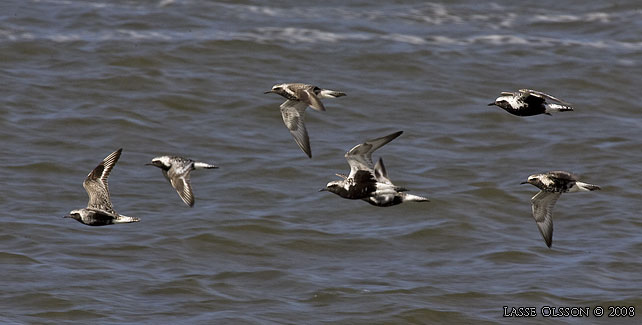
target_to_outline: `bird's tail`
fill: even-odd
[[[195,162],[194,164],[194,168],[197,169],[209,169],[218,168],[218,166],[212,165],[206,163],[200,162]]]
[[[140,220],[139,218],[135,217],[130,217],[122,215],[119,215],[114,221],[114,223],[128,223],[139,222]]]
[[[553,103],[546,105],[546,113],[556,112],[573,111],[573,107],[572,107],[568,105]]]
[[[601,188],[600,186],[586,183],[581,182],[577,181],[579,182],[576,182],[576,186],[578,187],[580,191],[589,191],[600,190]]]
[[[419,196],[407,193],[402,193],[402,198],[403,202],[410,202],[408,201],[417,202],[425,202],[429,201],[429,199],[424,197]]]
[[[324,89],[322,90],[321,90],[318,96],[320,98],[334,98],[339,97],[346,96],[346,94],[342,92]]]

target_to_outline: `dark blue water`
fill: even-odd
[[[542,307],[604,307],[604,317],[554,317],[562,323],[638,323],[639,317],[608,317],[609,305],[642,308],[641,244],[642,123],[638,98],[642,58],[642,8],[636,0],[611,3],[588,1],[521,3],[509,1],[487,2],[465,1],[434,2],[408,1],[385,4],[334,1],[319,3],[247,1],[239,2],[159,1],[6,1],[0,4],[0,206],[1,323],[177,324],[442,323],[546,322]],[[374,158],[384,157],[391,180],[432,201],[381,208],[317,191],[349,168],[343,154],[357,143],[399,130],[405,134],[376,152]],[[349,96],[325,101],[326,112],[307,111],[306,120],[314,158],[301,152],[284,126],[278,108],[283,99],[262,93],[280,82],[304,82],[344,92]],[[104,157],[121,146],[124,151],[109,180],[115,211],[143,219],[140,223],[92,228],[61,216],[87,204],[82,180]],[[565,169],[602,188],[599,192],[564,194],[555,207],[553,248],[547,248],[531,215],[530,199],[538,189],[518,184],[534,173]],[[573,103],[575,112],[520,118],[488,105],[501,91],[535,88]],[[159,154],[177,154],[218,165],[220,169],[192,172],[196,204],[191,210],[183,204],[158,169],[143,165]],[[503,307],[536,307],[536,318],[503,318]]]

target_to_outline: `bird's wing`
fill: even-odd
[[[551,171],[547,173],[547,174],[555,178],[562,179],[562,180],[577,181],[578,179],[579,178],[575,175],[571,173],[564,171]]]
[[[345,180],[348,178],[348,175],[343,174],[339,173],[336,173],[335,175]]]
[[[542,235],[548,247],[551,247],[552,243],[553,227],[552,211],[555,204],[561,195],[561,192],[553,192],[541,191],[531,198],[533,216]]]
[[[111,171],[120,157],[123,148],[121,148],[108,155],[101,163],[90,172],[84,181],[83,186],[88,193],[89,199],[87,207],[89,208],[102,210],[113,214],[114,212],[110,198],[108,186],[108,178]]]
[[[547,99],[558,102],[558,103],[563,104],[569,106],[571,106],[571,104],[555,97],[539,91],[528,89],[520,89],[520,93],[521,92],[523,97],[530,95],[539,97],[543,99]]]
[[[305,87],[296,88],[295,93],[296,97],[303,102],[310,106],[314,109],[318,111],[325,111],[325,107],[314,92],[312,87],[306,85]]]
[[[388,178],[386,169],[384,164],[382,158],[380,158],[374,167],[375,176],[377,181],[383,183],[392,185],[392,181]]]
[[[404,131],[399,131],[386,136],[369,140],[354,147],[345,154],[345,156],[351,168],[350,177],[353,177],[358,170],[365,170],[373,172],[372,153],[384,145],[401,135]]]
[[[350,198],[355,199],[359,199],[373,195],[377,190],[377,182],[374,174],[372,171],[364,170],[359,170],[352,176],[352,180],[353,181],[349,182],[348,190],[350,194]]]
[[[286,100],[280,107],[283,120],[286,126],[290,131],[296,142],[303,151],[311,158],[311,151],[309,137],[304,123],[305,111],[308,105],[303,102],[291,100]]]
[[[190,175],[189,171],[181,175],[177,174],[169,173],[169,179],[172,186],[177,192],[180,197],[184,203],[193,208],[194,202],[194,197],[192,189],[190,183]]]

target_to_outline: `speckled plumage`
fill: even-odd
[[[216,166],[177,156],[160,156],[152,159],[152,162],[146,165],[151,165],[160,168],[165,177],[176,191],[185,204],[191,207],[193,207],[195,201],[191,185],[190,184],[190,172],[195,169],[208,169],[219,168]]]
[[[113,209],[108,187],[108,178],[111,171],[117,162],[122,152],[121,148],[108,155],[99,165],[90,172],[84,181],[83,185],[89,197],[87,208],[73,210],[65,217],[74,219],[84,224],[91,226],[101,226],[119,223],[128,223],[141,221],[139,218],[125,216],[117,213]]]
[[[406,201],[428,201],[428,199],[421,197],[405,193],[406,189],[394,185],[388,177],[381,158],[373,168],[372,153],[384,145],[401,135],[403,131],[399,131],[383,137],[369,140],[352,148],[345,155],[351,169],[350,174],[346,175],[336,174],[343,179],[336,181],[330,181],[322,191],[329,191],[347,199],[361,199],[373,205],[383,207],[390,206],[402,203]]]
[[[527,89],[521,89],[516,92],[502,92],[500,97],[498,97],[493,103],[487,104],[490,106],[497,106],[514,115],[521,116],[530,116],[542,114],[551,115],[552,112],[572,111],[573,107],[568,103],[557,98],[539,91]]]
[[[530,183],[541,190],[531,199],[533,216],[542,235],[548,247],[552,245],[553,224],[552,215],[553,208],[562,193],[571,192],[601,190],[599,186],[591,184],[580,182],[576,176],[568,172],[562,171],[551,171],[546,173],[530,175],[523,184]]]
[[[287,99],[280,107],[283,121],[302,151],[311,158],[311,150],[308,133],[304,123],[305,115],[305,110],[309,106],[318,111],[325,111],[325,107],[320,100],[322,98],[333,98],[345,96],[345,93],[331,90],[322,89],[316,86],[300,83],[286,83],[273,86],[271,90],[264,93],[275,93],[280,95]]]

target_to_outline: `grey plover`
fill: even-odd
[[[542,114],[551,115],[552,112],[574,111],[572,106],[568,103],[550,95],[535,90],[521,89],[516,92],[501,92],[501,96],[496,99],[493,103],[488,104],[488,106],[497,106],[514,115],[521,116],[530,116]],[[547,102],[548,100],[552,102]]]
[[[552,213],[553,208],[562,193],[571,192],[601,190],[599,186],[591,184],[580,182],[576,176],[568,172],[562,171],[551,171],[546,173],[530,175],[527,180],[520,184],[531,184],[541,189],[531,200],[533,216],[542,235],[548,247],[551,247],[552,243],[553,226]]]
[[[84,181],[83,185],[89,197],[89,201],[87,207],[82,209],[73,210],[64,218],[72,218],[84,224],[91,226],[102,226],[119,223],[125,223],[140,222],[139,218],[125,216],[121,215],[114,211],[110,198],[108,186],[108,178],[111,171],[120,157],[122,151],[122,147],[109,155],[91,172],[90,172]]]
[[[418,201],[416,202],[428,201],[427,198],[405,193],[406,189],[394,185],[387,176],[387,173],[381,157],[373,169],[372,153],[384,145],[401,135],[404,131],[399,131],[386,136],[369,140],[352,148],[345,156],[351,169],[349,175],[335,174],[342,179],[330,182],[320,191],[329,191],[347,199],[361,199],[375,206],[384,207],[395,205],[409,201]]]
[[[312,85],[300,83],[286,83],[274,85],[271,90],[265,92],[265,94],[274,93],[278,94],[286,98],[286,101],[280,105],[283,121],[299,146],[311,159],[312,158],[309,137],[304,123],[305,111],[308,106],[318,111],[325,111],[325,108],[320,99],[325,98],[333,98],[345,96],[345,93],[331,90],[323,89]]]
[[[193,207],[194,203],[194,197],[190,182],[190,172],[195,169],[208,169],[219,168],[216,166],[177,156],[160,156],[152,159],[151,163],[145,164],[155,166],[161,169],[163,174],[177,192],[179,196],[187,206]]]

